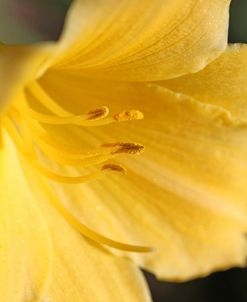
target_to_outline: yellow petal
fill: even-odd
[[[234,44],[228,46],[227,50],[217,59],[211,63],[204,69],[197,73],[181,77],[177,79],[162,82],[163,85],[175,91],[190,95],[203,102],[218,105],[230,111],[237,117],[245,119],[247,118],[247,88],[246,84],[247,68],[247,45]]]
[[[58,56],[54,58],[55,68],[62,68],[79,71],[87,76],[105,78],[143,81],[150,80],[158,80],[176,77],[188,73],[198,71],[215,58],[225,49],[227,41],[229,0],[210,0],[206,1],[194,0],[170,0],[166,1],[160,0],[123,0],[119,1],[111,0],[88,1],[76,0],[73,4],[68,16],[63,35],[58,46]]]
[[[15,147],[7,134],[4,134],[3,145],[1,151],[1,182],[0,257],[1,261],[0,282],[0,294],[2,302],[37,301],[68,302],[75,301],[81,302],[114,301],[149,302],[150,298],[142,276],[136,267],[127,260],[114,257],[98,246],[87,240],[69,225],[50,203],[51,197],[33,170],[23,161],[25,169],[25,176],[16,153]]]
[[[213,270],[245,265],[246,251],[246,240],[244,234],[246,230],[246,173],[247,125],[234,119],[230,113],[219,107],[200,103],[196,100],[154,85],[101,82],[94,82],[66,74],[53,73],[42,80],[42,84],[49,94],[55,98],[59,104],[78,113],[107,104],[113,113],[133,108],[143,111],[145,117],[143,121],[129,122],[101,127],[88,128],[64,127],[49,128],[50,133],[54,132],[65,143],[71,143],[87,149],[98,147],[101,143],[126,142],[139,142],[145,146],[145,153],[137,158],[131,158],[123,155],[117,160],[128,168],[128,176],[110,175],[101,180],[81,185],[71,186],[53,185],[56,194],[63,197],[63,202],[77,218],[104,235],[132,244],[147,245],[155,247],[158,251],[145,255],[132,254],[128,255],[140,265],[153,272],[161,279],[181,280],[207,274]],[[78,168],[80,174],[86,172]],[[62,173],[70,171],[63,168]]]
[[[38,77],[48,57],[51,53],[50,45],[37,46],[14,46],[4,45],[0,44],[0,80],[1,84],[0,95],[0,111],[3,110],[6,105],[14,100],[18,99],[18,94],[28,82]]]
[[[1,261],[0,280],[0,292],[1,300],[10,302],[15,301],[32,301],[42,290],[45,285],[45,280],[47,276],[51,260],[51,239],[49,230],[46,222],[43,216],[39,203],[34,201],[27,186],[22,175],[20,177],[19,167],[16,163],[16,156],[13,152],[13,145],[0,148],[0,167],[1,171],[0,176],[1,207],[0,214],[0,257]]]

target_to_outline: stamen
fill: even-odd
[[[10,119],[16,122],[14,123],[17,127],[18,124],[18,129],[20,132],[22,137],[23,137],[29,144],[31,140],[30,133],[28,130],[27,124],[25,122],[22,117],[19,113],[18,111],[13,108],[11,108],[8,113],[9,118],[12,118]]]
[[[87,114],[88,116],[87,120],[96,120],[106,117],[109,113],[109,109],[107,107],[103,106],[104,107],[97,108],[88,112]]]
[[[69,112],[62,107],[57,104],[42,88],[38,83],[39,82],[34,82],[28,86],[28,89],[34,97],[44,105],[48,110],[52,112],[56,115],[62,116],[75,116]],[[122,121],[138,120],[143,119],[144,116],[143,113],[138,110],[128,110],[130,111],[125,111],[118,113],[113,116],[113,120],[121,122]],[[93,109],[95,110],[91,110],[88,114],[92,114],[93,118],[95,116],[97,117],[92,119],[101,118],[103,115],[99,109]]]
[[[65,116],[73,115],[71,113],[67,111],[56,103],[42,88],[38,83],[37,81],[33,81],[28,87],[28,91],[43,105],[50,111],[58,115]]]
[[[111,150],[105,150],[101,148],[92,150],[89,152],[85,153],[85,150],[78,147],[74,148],[65,144],[61,142],[56,141],[56,138],[51,137],[47,134],[46,130],[42,128],[39,124],[29,120],[29,128],[35,135],[35,142],[41,149],[44,152],[54,160],[60,163],[68,165],[83,166],[88,166],[102,163],[110,159],[112,156]]]
[[[127,244],[113,240],[102,235],[97,232],[92,230],[83,224],[62,205],[44,182],[42,182],[43,186],[42,187],[44,192],[48,195],[49,199],[53,205],[64,218],[77,230],[83,235],[88,238],[100,244],[109,246],[109,247],[124,251],[142,253],[152,252],[153,248],[152,247],[144,246],[139,246]]]
[[[52,193],[46,184],[42,181],[41,179],[39,183],[43,185],[43,191],[49,194],[50,200],[53,205],[66,220],[73,226],[83,235],[88,238],[100,244],[106,245],[110,247],[124,251],[133,252],[144,253],[153,251],[153,248],[145,246],[139,246],[127,244],[113,240],[102,235],[92,230],[83,224],[70,213]],[[11,121],[6,118],[4,121],[4,125],[9,134],[22,152],[23,154],[28,160],[24,162],[25,166],[32,158],[32,154],[27,153],[19,136],[15,128],[12,124]],[[103,165],[102,170],[109,170],[121,172],[126,171],[123,167],[116,165],[108,164],[104,166]]]
[[[121,172],[123,173],[127,170],[121,166],[120,166],[113,164],[108,164],[103,166],[100,171],[83,176],[69,177],[71,176],[63,176],[55,173],[49,170],[43,166],[38,162],[36,154],[30,152],[30,149],[27,149],[14,126],[13,127],[12,123],[5,119],[4,124],[5,122],[5,127],[17,146],[24,156],[28,161],[30,163],[42,174],[50,179],[55,181],[58,182],[70,184],[78,184],[86,182],[97,179],[101,176],[103,175],[104,171],[108,171]]]
[[[119,122],[135,120],[140,120],[144,118],[144,114],[141,111],[137,110],[128,110],[130,111],[125,111],[118,113],[113,116],[114,120],[118,121]]]
[[[92,165],[100,164],[107,161],[108,160],[112,157],[111,154],[90,154],[92,155],[86,154],[88,155],[82,154],[77,154],[69,153],[60,149],[53,149],[53,147],[49,145],[47,145],[44,141],[39,138],[36,138],[36,142],[38,146],[46,154],[52,159],[59,163],[67,165],[76,166],[81,166],[86,167]]]
[[[111,117],[106,118],[109,113],[109,109],[105,106],[91,110],[88,113],[80,115],[73,115],[69,114],[68,116],[63,116],[51,115],[45,114],[38,112],[30,107],[27,102],[22,104],[22,111],[30,118],[38,122],[53,125],[68,125],[68,124],[80,126],[92,127],[105,125],[110,124],[116,122],[122,122],[143,119],[144,116],[142,112],[135,110],[124,111],[116,114]]]
[[[25,108],[23,105],[22,111],[24,111],[27,116],[41,123],[43,123],[53,125],[69,125],[86,126],[90,125],[91,122],[99,120],[104,118],[108,115],[109,111],[108,107],[103,106],[103,107],[92,110],[85,114],[81,115],[77,115],[63,116],[64,117],[58,116],[54,116],[38,112],[32,109],[27,106]]]
[[[42,139],[39,135],[44,136],[45,131],[37,124],[33,122],[28,126],[21,118],[17,110],[12,110],[10,113],[10,117],[12,113],[18,120],[24,128],[25,139],[29,145],[34,153],[33,144],[30,131],[28,131],[34,127],[38,134],[35,141],[36,145],[52,159],[61,164],[76,166],[84,166],[84,167],[97,164],[100,164],[110,159],[113,155],[123,153],[132,154],[140,154],[143,150],[144,147],[142,145],[133,143],[119,143],[103,144],[102,147],[106,147],[111,149],[107,153],[101,152],[104,150],[99,150],[93,154],[73,153],[70,149],[67,153],[62,146],[57,146],[55,147],[49,144],[51,142],[45,142],[47,141]],[[93,179],[97,178],[98,175],[89,175],[81,177],[75,178],[68,178],[57,175],[47,170],[41,166],[37,166],[36,162],[37,169],[46,176],[56,181],[62,182],[73,183],[79,183]],[[105,165],[101,170],[111,169],[116,171],[117,169],[120,173],[121,168],[119,166],[109,165]]]
[[[114,148],[114,144],[109,144],[108,150],[105,148],[101,148],[92,150],[86,153],[83,149],[70,147],[63,143],[57,142],[55,138],[50,137],[46,132],[39,124],[32,121],[29,121],[28,125],[30,130],[35,134],[35,142],[38,147],[50,157],[54,160],[60,163],[68,165],[81,166],[88,166],[102,163],[112,158],[116,151],[116,145]]]
[[[96,179],[107,173],[116,172],[125,174],[126,170],[123,166],[110,163],[105,164],[97,172],[86,175],[72,176],[61,175],[51,171],[40,162],[38,155],[43,155],[62,164],[79,165],[87,166],[104,162],[118,154],[122,153],[129,154],[140,154],[144,148],[142,145],[135,143],[118,143],[104,144],[97,150],[87,154],[83,153],[82,147],[74,147],[67,145],[67,142],[60,141],[49,135],[49,133],[42,124],[58,125],[95,126],[100,126],[118,122],[122,122],[143,119],[143,113],[137,110],[130,110],[117,113],[109,117],[109,109],[104,106],[91,110],[85,114],[75,115],[66,110],[53,100],[42,88],[37,82],[30,84],[27,90],[45,108],[54,115],[44,114],[35,110],[24,100],[20,103],[12,105],[13,115],[11,112],[1,121],[21,153],[21,159],[25,165],[30,164],[34,167],[39,174],[57,182],[69,184],[79,184]],[[117,249],[125,251],[143,253],[152,251],[151,247],[131,245],[116,241],[106,237],[92,230],[82,223],[68,211],[50,189],[42,176],[39,183],[44,186],[44,191],[48,192],[52,204],[67,221],[78,230],[81,234],[98,243]],[[44,153],[37,153],[38,150]]]
[[[85,154],[81,152],[78,154],[78,150],[68,149],[62,145],[60,146],[54,146],[54,140],[49,139],[49,137],[44,137],[36,136],[35,142],[40,149],[44,152],[52,159],[59,163],[67,165],[78,166],[84,166],[84,167],[97,164],[100,164],[110,159],[115,155],[123,153],[131,155],[138,155],[143,152],[144,148],[142,145],[134,143],[117,143],[105,144],[101,145],[102,149],[95,150]],[[104,151],[107,147],[109,151]]]
[[[67,176],[63,176],[55,173],[47,169],[41,165],[36,161],[32,160],[32,163],[35,168],[42,174],[52,180],[57,182],[69,184],[79,184],[87,182],[98,179],[99,177],[103,176],[103,169],[101,169],[101,171],[93,173],[83,176],[77,176],[73,177]]]
[[[115,148],[117,149],[111,152],[113,154],[124,153],[133,155],[137,155],[143,152],[144,150],[144,146],[140,144],[136,143],[111,143],[107,144],[103,144],[100,146],[105,147]]]
[[[114,115],[113,116],[98,120],[95,120],[88,124],[87,126],[93,126],[93,127],[97,126],[101,126],[111,124],[117,122],[123,122],[136,120],[140,120],[144,118],[144,117],[143,113],[137,110],[132,110],[128,111],[125,111],[118,113]]]
[[[32,120],[28,120],[29,127],[30,129],[33,133],[35,137],[35,140],[41,141],[46,145],[53,149],[58,151],[58,152],[62,151],[71,155],[75,155],[77,159],[77,155],[88,157],[100,154],[102,153],[97,152],[91,152],[87,154],[83,154],[84,149],[82,149],[79,145],[75,148],[61,141],[57,141],[56,137],[51,137],[47,132],[39,123]]]
[[[63,176],[55,173],[47,169],[34,160],[32,160],[32,163],[37,170],[50,179],[55,181],[57,182],[69,184],[79,184],[95,180],[103,176],[104,172],[112,171],[115,172],[126,173],[126,169],[122,166],[113,164],[109,164],[102,166],[101,171],[100,171],[83,176],[77,176],[73,177],[69,176]]]
[[[61,156],[65,158],[69,158],[77,160],[83,159],[87,159],[98,156],[108,156],[112,153],[111,152],[103,150],[101,149],[103,148],[94,149],[90,150],[90,152],[85,153],[85,150],[81,148],[74,148],[65,144],[61,142],[56,141],[55,138],[53,138],[48,135],[42,135],[42,136],[35,138],[38,143],[42,141],[42,145],[46,145],[51,151],[52,149],[55,151]]]
[[[120,172],[125,174],[127,171],[123,166],[114,164],[106,164],[100,169],[104,170],[108,170],[113,171]]]

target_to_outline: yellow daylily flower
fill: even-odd
[[[57,43],[15,46],[0,45],[1,170],[0,255],[2,266],[0,273],[0,301],[52,301],[56,302],[105,301],[150,301],[150,296],[137,266],[153,272],[160,279],[183,280],[207,274],[214,270],[245,265],[246,251],[246,168],[245,154],[247,149],[245,109],[246,89],[244,79],[247,70],[243,64],[247,51],[245,46],[227,46],[229,0],[152,0],[75,0],[68,14],[63,34]]]

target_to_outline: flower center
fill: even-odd
[[[15,143],[19,152],[26,161],[43,176],[53,181],[69,184],[79,184],[93,180],[112,172],[126,173],[126,169],[121,165],[109,162],[112,159],[120,154],[134,155],[139,154],[143,151],[144,147],[138,143],[128,142],[105,143],[86,153],[80,146],[72,146],[65,142],[54,137],[47,128],[47,126],[60,128],[73,125],[77,127],[94,127],[119,122],[124,122],[132,120],[139,120],[143,118],[143,114],[137,110],[124,111],[110,115],[108,107],[102,107],[93,109],[83,114],[75,115],[69,112],[60,106],[51,98],[45,92],[38,83],[32,83],[27,89],[27,93],[31,94],[33,98],[43,106],[47,113],[34,109],[25,95],[20,101],[13,104],[3,119],[3,125]],[[115,241],[104,236],[90,229],[71,214],[56,197],[48,187],[48,185],[44,185],[45,190],[49,197],[49,199],[64,218],[85,236],[99,243],[104,244],[117,249],[135,252],[147,252],[152,249],[148,247],[131,245]],[[96,172],[91,173],[84,175],[78,175],[74,176],[61,174],[49,169],[46,163],[47,160],[60,165],[79,167],[88,167],[100,165]]]

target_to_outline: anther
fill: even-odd
[[[87,120],[97,120],[105,117],[109,114],[109,110],[108,107],[104,106],[103,106],[99,108],[97,108],[95,109],[90,111],[87,113],[88,117]]]
[[[102,166],[101,170],[108,170],[116,172],[120,172],[126,174],[127,172],[127,171],[123,166],[114,164],[106,164]]]
[[[100,146],[104,147],[108,147],[116,149],[110,153],[112,154],[115,154],[124,153],[133,155],[137,155],[143,152],[144,150],[144,146],[140,144],[134,143],[114,143],[110,144],[104,144]]]
[[[135,120],[140,120],[144,118],[144,114],[141,111],[137,110],[128,110],[130,111],[125,111],[115,114],[113,117],[114,120],[120,122]]]
[[[29,117],[41,123],[49,124],[54,125],[62,125],[71,124],[81,126],[87,126],[94,122],[95,121],[105,118],[108,114],[109,112],[108,108],[104,106],[90,111],[86,114],[79,115],[61,116],[49,115],[38,112],[33,109],[32,109],[27,105],[23,105],[22,111]]]

